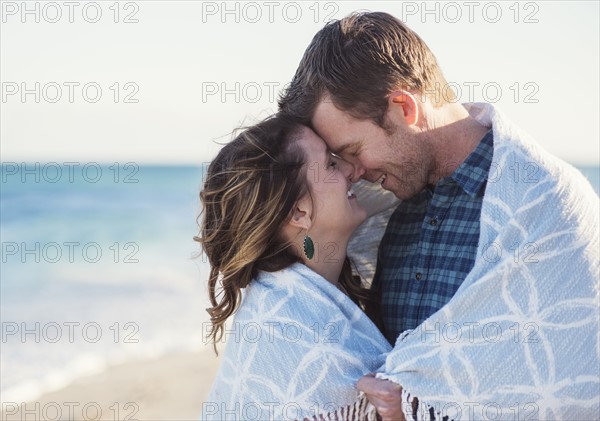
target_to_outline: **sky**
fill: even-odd
[[[595,1],[508,2],[412,2],[289,2],[111,1],[41,2],[1,1],[0,74],[3,95],[0,105],[0,159],[4,162],[135,162],[139,164],[201,164],[210,160],[236,127],[256,122],[277,110],[277,94],[291,79],[306,47],[316,32],[328,21],[358,10],[387,11],[403,20],[425,40],[436,56],[450,85],[455,88],[461,102],[485,101],[494,103],[549,151],[574,164],[599,164],[599,3]]]

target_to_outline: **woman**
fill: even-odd
[[[367,217],[351,188],[351,166],[329,153],[324,142],[310,129],[278,114],[246,130],[223,148],[211,164],[200,196],[203,207],[200,242],[210,262],[209,293],[212,307],[208,309],[212,324],[210,336],[216,347],[218,342],[226,342],[223,360],[209,396],[203,406],[202,419],[219,420],[232,416],[236,419],[317,419],[328,414],[333,419],[365,419],[367,400],[360,398],[354,385],[360,377],[381,367],[391,346],[363,310],[373,303],[371,295],[353,275],[346,249],[351,234]],[[232,315],[233,319],[226,329],[225,323]]]

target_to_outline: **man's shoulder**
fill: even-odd
[[[514,224],[511,220],[518,219],[518,225],[542,232],[547,226],[560,227],[566,224],[590,228],[596,226],[599,204],[598,196],[589,182],[580,171],[568,163],[544,150],[542,147],[526,138],[515,139],[505,139],[495,152],[495,156],[490,171],[490,175],[483,201],[483,211],[489,220],[494,220],[497,225]]]
[[[517,194],[546,191],[550,195],[578,194],[583,197],[597,198],[590,183],[581,172],[572,165],[548,152],[527,134],[517,139],[507,137],[494,151],[494,158],[492,162],[487,184],[491,187],[490,192],[503,196],[513,191]]]

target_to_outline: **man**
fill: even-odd
[[[515,309],[494,306],[470,311],[478,305],[468,302],[478,288],[477,281],[498,275],[508,266],[512,279],[526,279],[504,289],[516,290],[528,280],[543,281],[549,266],[533,265],[532,246],[551,252],[557,245],[547,246],[543,239],[553,235],[549,229],[583,231],[582,227],[597,231],[598,198],[582,178],[565,165],[545,156],[538,159],[538,147],[523,136],[489,106],[466,107],[456,101],[433,54],[419,36],[394,17],[384,13],[362,13],[329,23],[313,38],[288,89],[280,100],[280,109],[299,118],[314,129],[326,142],[332,152],[354,165],[352,182],[362,179],[379,184],[402,200],[390,219],[379,248],[377,268],[372,286],[381,292],[384,335],[395,346],[382,377],[397,381],[393,383],[366,376],[358,384],[385,419],[399,419],[400,393],[406,402],[417,403],[407,395],[411,392],[420,398],[430,388],[443,393],[445,384],[436,389],[436,378],[428,379],[421,388],[419,379],[411,380],[415,385],[407,392],[395,383],[405,385],[410,377],[406,372],[416,373],[428,364],[422,362],[402,370],[392,364],[413,341],[415,350],[423,343],[422,353],[439,348],[439,354],[447,355],[449,343],[429,342],[404,333],[421,327],[426,320],[443,308],[452,313],[451,324],[468,314],[486,319],[491,308],[511,320],[518,320]],[[523,196],[555,192],[547,206],[583,200],[576,224],[571,224],[568,214],[569,204],[552,214],[554,227],[523,228],[521,234],[509,231],[511,225],[532,224],[542,216],[538,208],[524,216],[510,215],[510,208],[524,206]],[[583,244],[575,256],[564,257],[559,270],[573,264],[584,269],[571,289],[579,290],[572,298],[591,299],[591,308],[598,309],[597,293],[587,290],[598,270],[597,260],[589,257],[589,250],[597,249],[597,238],[582,238]],[[529,240],[517,246],[529,250],[530,254],[515,268],[505,265],[509,238]],[[542,418],[563,414],[550,399],[535,401]],[[494,225],[496,202],[503,202],[507,228]],[[489,362],[479,354],[481,346],[467,365],[484,371]],[[526,360],[531,351],[514,346],[506,351]],[[489,387],[499,389],[509,384],[510,379],[489,381]],[[522,173],[511,180],[507,174],[509,165],[515,165]],[[469,287],[470,295],[455,295],[464,282]],[[498,246],[500,255],[496,260],[489,253],[491,245]],[[430,400],[441,406],[445,400],[432,395]],[[588,327],[597,331],[598,321],[592,318]],[[483,395],[473,392],[464,394],[464,398]],[[573,197],[563,198],[565,189],[572,192]],[[404,405],[405,414],[409,414],[413,405]],[[578,339],[586,333],[575,332],[573,338]],[[428,405],[432,417],[436,405]],[[456,394],[458,389],[452,385],[447,388]],[[489,297],[477,297],[479,304]]]

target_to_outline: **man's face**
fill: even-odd
[[[403,123],[401,110],[394,110],[396,117],[388,121],[400,121],[400,124],[395,124],[390,134],[369,119],[360,120],[337,108],[329,99],[324,99],[317,106],[312,121],[314,129],[326,142],[330,150],[353,165],[352,181],[356,182],[360,178],[373,182],[378,182],[387,190],[392,191],[399,199],[408,199],[421,191],[426,187],[433,160],[432,153],[427,142],[419,136],[415,130]]]

